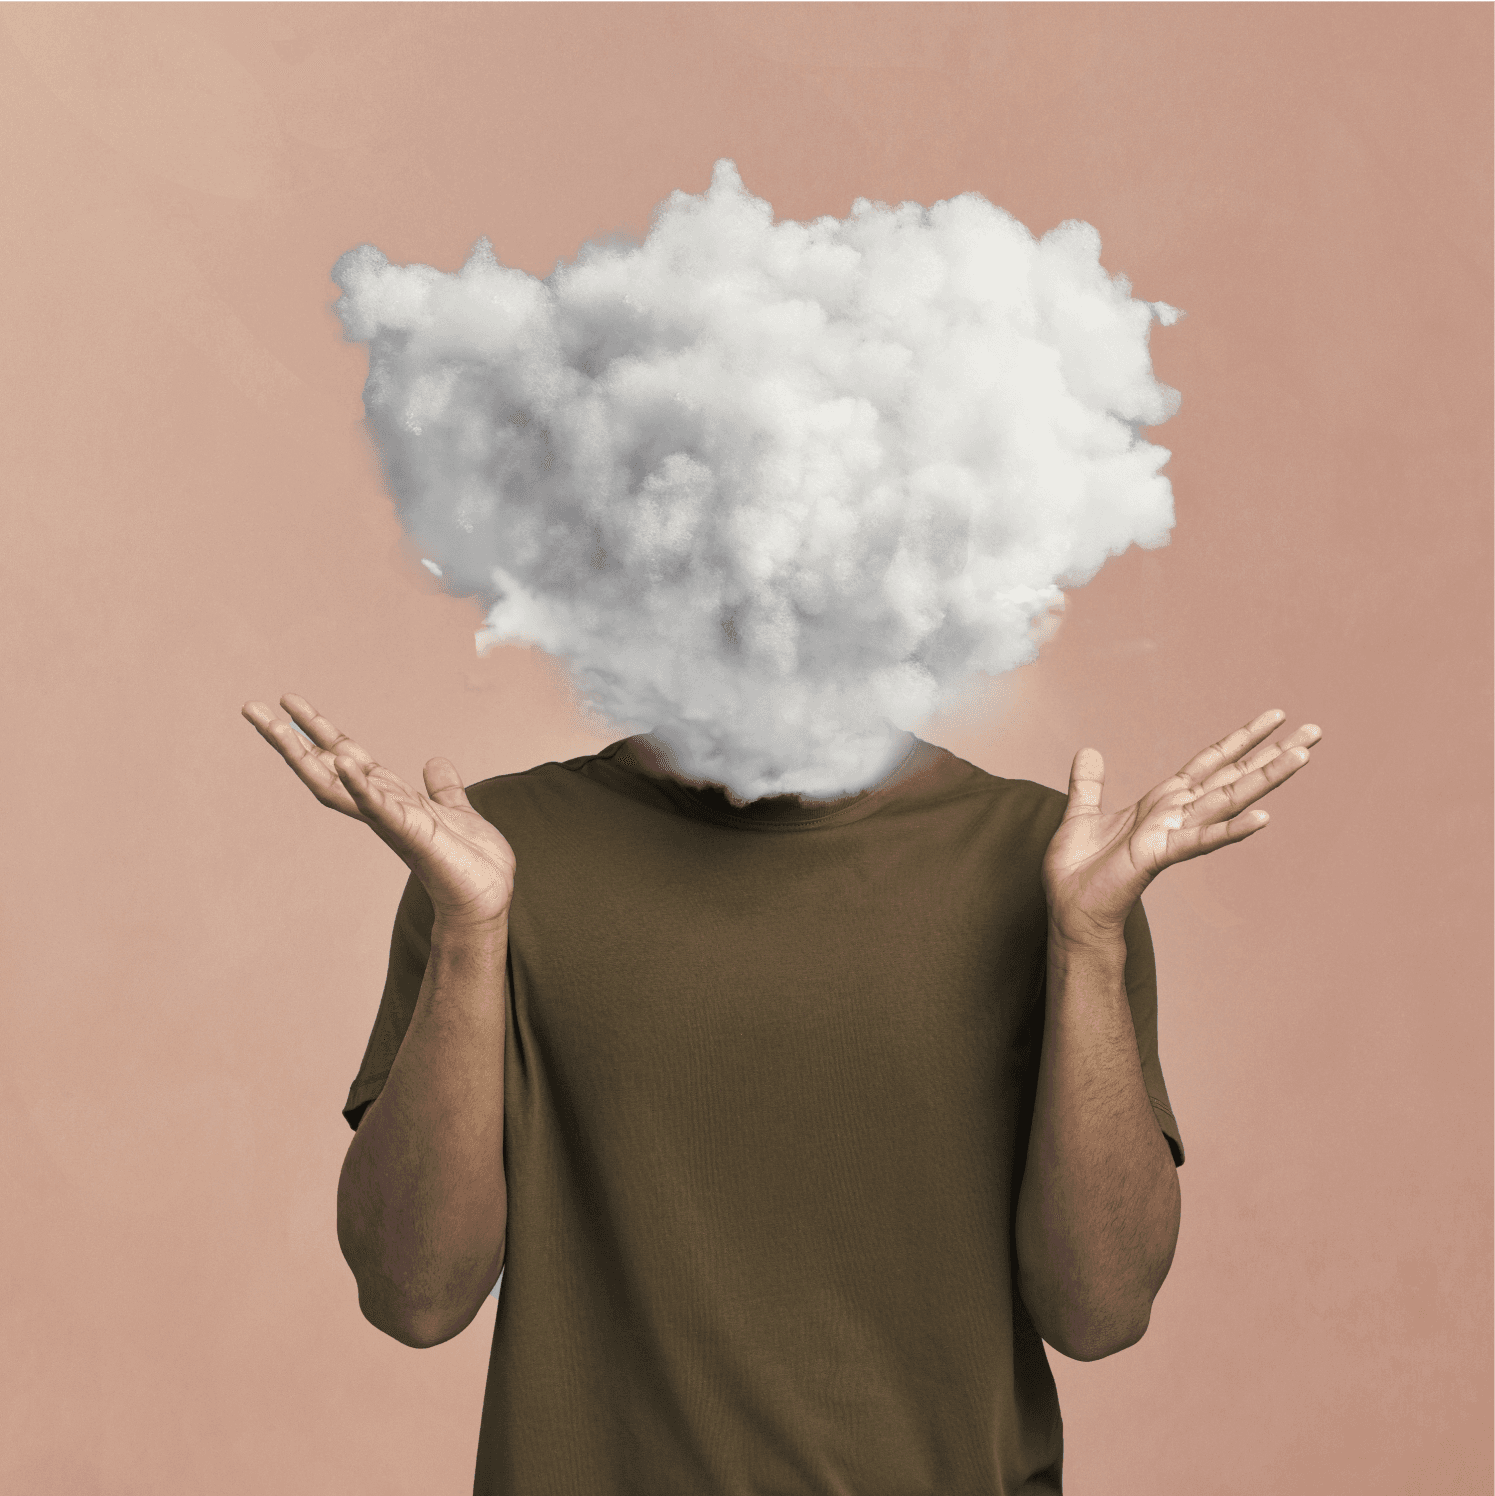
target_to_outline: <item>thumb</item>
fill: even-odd
[[[451,760],[438,757],[428,761],[424,769],[424,779],[429,798],[438,804],[449,807],[463,807],[469,805],[461,778]]]
[[[1105,771],[1103,757],[1098,750],[1086,747],[1080,750],[1074,758],[1071,771],[1066,819],[1075,815],[1100,813]]]

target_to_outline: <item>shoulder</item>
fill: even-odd
[[[951,760],[949,781],[951,788],[1003,822],[1014,827],[1031,823],[1049,826],[1050,835],[1062,818],[1068,802],[1067,793],[1028,779],[1003,777],[949,754]]]
[[[1015,845],[1030,849],[1041,858],[1063,818],[1068,802],[1068,795],[1030,780],[1000,779],[993,776],[992,802],[997,809],[997,820],[1001,830]]]
[[[611,755],[609,749],[599,754],[589,754],[562,761],[551,760],[526,769],[498,775],[464,786],[469,802],[485,817],[490,818],[490,811],[519,810],[526,807],[585,794],[593,783],[585,773],[588,767]]]
[[[522,861],[547,846],[571,845],[579,836],[586,839],[617,834],[632,779],[611,765],[611,748],[563,761],[552,760],[518,771],[496,775],[465,786],[468,801],[477,813],[501,831]]]
[[[988,771],[943,749],[931,760],[922,785],[905,803],[908,814],[928,817],[930,825],[940,837],[981,846],[985,854],[1015,868],[1026,868],[1035,872],[1068,804],[1068,795],[1032,780],[1008,777]]]

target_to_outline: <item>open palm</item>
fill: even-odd
[[[317,712],[303,697],[287,693],[279,702],[309,739],[310,743],[260,701],[246,703],[241,712],[278,751],[319,802],[369,826],[405,861],[427,890],[437,917],[447,924],[487,925],[506,917],[513,893],[517,861],[505,836],[470,805],[456,769],[447,758],[431,758],[423,768],[427,794],[418,793]]]
[[[1042,876],[1051,925],[1062,938],[1077,941],[1116,938],[1141,892],[1164,868],[1247,838],[1269,821],[1265,811],[1246,809],[1288,779],[1309,761],[1309,746],[1321,737],[1319,727],[1307,723],[1282,742],[1261,743],[1286,717],[1276,710],[1263,714],[1194,757],[1181,769],[1127,809],[1107,814],[1101,808],[1105,769],[1102,755],[1093,748],[1081,749],[1073,761],[1066,812],[1045,853]]]

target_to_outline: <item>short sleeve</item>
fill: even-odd
[[[416,1006],[430,954],[434,910],[423,884],[413,873],[409,876],[396,913],[390,946],[387,973],[380,1004],[361,1065],[349,1091],[343,1114],[355,1132],[366,1106],[382,1091]]]
[[[1124,930],[1127,949],[1125,982],[1146,1090],[1159,1125],[1169,1142],[1176,1167],[1183,1164],[1185,1155],[1180,1133],[1167,1092],[1158,1054],[1158,1014],[1156,964],[1148,922],[1140,898],[1128,918]]]

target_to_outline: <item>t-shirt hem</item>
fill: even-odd
[[[353,1114],[378,1097],[391,1071],[387,1069],[374,1075],[358,1077],[350,1089],[347,1101],[342,1111],[351,1129],[357,1131],[357,1122]]]
[[[1168,1140],[1176,1168],[1182,1165],[1185,1157],[1177,1123],[1169,1107],[1149,1094],[1149,1100]]]

